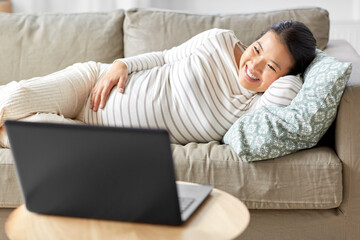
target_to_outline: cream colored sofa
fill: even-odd
[[[329,40],[329,16],[326,10],[318,8],[304,8],[251,14],[209,15],[150,9],[135,9],[127,11],[120,10],[108,13],[54,14],[42,15],[0,14],[0,84],[47,74],[77,62],[94,61],[111,63],[116,58],[131,56],[145,52],[165,49],[181,43],[199,32],[214,27],[232,29],[245,44],[250,44],[261,31],[271,23],[287,19],[293,19],[301,21],[308,25],[315,35],[319,48],[342,61],[353,62],[353,71],[340,104],[337,119],[331,128],[316,147],[279,158],[255,162],[243,162],[236,154],[232,148],[219,142],[201,143],[191,143],[184,146],[174,145],[173,151],[177,177],[180,180],[208,184],[230,193],[244,202],[250,210],[251,216],[250,225],[240,239],[264,239],[269,240],[294,239],[360,239],[360,186],[360,131],[360,57],[352,47],[344,40]],[[0,240],[6,239],[3,228],[6,218],[13,208],[23,203],[10,149],[2,148],[0,154]]]

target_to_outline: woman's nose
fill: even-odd
[[[265,60],[260,57],[255,57],[257,58],[253,59],[253,71],[259,72],[261,73],[266,65]]]

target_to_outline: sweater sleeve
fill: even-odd
[[[118,59],[115,61],[123,61],[126,65],[128,69],[129,74],[133,72],[151,69],[158,66],[162,66],[165,64],[170,64],[181,60],[189,56],[206,41],[212,37],[222,33],[230,30],[212,29],[198,34],[191,38],[187,41],[178,46],[172,48],[168,50],[146,53],[131,57]]]
[[[161,66],[165,64],[164,56],[164,52],[167,50],[163,51],[162,51],[146,53],[126,58],[123,58],[117,59],[113,62],[121,61],[124,62],[127,67],[128,72],[130,75],[130,73],[139,71],[144,70],[151,69],[157,66]]]
[[[302,86],[303,82],[300,76],[287,75],[287,76],[282,77],[277,80],[273,83],[270,86],[257,100],[250,108],[249,111],[253,111],[264,106],[277,106],[284,107],[288,106],[295,97],[300,90]]]

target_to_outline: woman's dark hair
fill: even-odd
[[[316,56],[316,41],[312,33],[308,27],[304,24],[300,22],[296,21],[288,20],[290,21],[283,21],[272,25],[261,34],[258,38],[260,38],[269,31],[273,31],[279,36],[281,40],[287,47],[295,62],[288,74],[291,75],[303,74],[307,67]]]

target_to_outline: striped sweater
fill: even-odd
[[[234,55],[234,47],[239,41],[231,30],[212,29],[197,35],[181,45],[165,51],[148,53],[128,58],[118,59],[127,65],[129,76],[123,94],[119,94],[114,88],[109,96],[105,108],[96,112],[85,110],[84,122],[98,125],[128,127],[164,128],[169,131],[172,142],[183,144],[190,142],[208,142],[212,140],[220,141],[225,133],[238,118],[248,111],[268,104],[287,105],[301,87],[301,81],[294,77],[289,80],[284,79],[284,85],[273,87],[273,91],[267,91],[262,95],[244,88],[238,83],[238,69]],[[283,96],[283,89],[287,89],[288,96]]]

